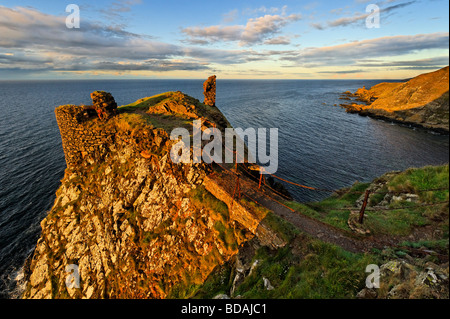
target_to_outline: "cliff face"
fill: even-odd
[[[437,71],[420,75],[404,83],[382,83],[374,86],[368,90],[364,88],[358,89],[352,96],[357,97],[357,100],[365,103],[365,105],[359,104],[354,104],[344,105],[348,112],[396,121],[448,133],[449,129],[449,66]]]
[[[68,167],[57,192],[54,204],[47,216],[41,223],[42,232],[29,266],[29,278],[23,298],[150,298],[185,297],[187,287],[201,284],[214,268],[233,257],[243,243],[257,236],[262,243],[285,245],[274,232],[262,222],[266,212],[253,207],[245,207],[219,186],[211,176],[212,168],[206,164],[173,164],[168,152],[175,141],[170,140],[168,130],[171,126],[188,125],[193,118],[202,118],[220,127],[229,124],[218,109],[208,114],[207,106],[177,91],[143,99],[126,107],[119,108],[116,116],[102,120],[86,113],[86,107],[68,105],[59,107],[56,111]],[[75,266],[79,274],[79,288],[67,286],[66,280]]]

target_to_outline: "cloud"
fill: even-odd
[[[350,17],[343,17],[336,19],[328,21],[325,23],[311,23],[310,25],[314,28],[318,30],[323,30],[327,27],[331,28],[336,27],[347,26],[358,23],[364,22],[371,13],[363,13],[359,12]],[[386,14],[394,12],[394,11],[411,5],[417,2],[416,0],[411,1],[390,6],[384,8],[380,8],[380,14]],[[341,8],[332,10],[335,12],[342,12]],[[367,0],[363,2],[368,2]]]
[[[285,36],[279,36],[277,37],[271,38],[264,41],[264,44],[271,45],[287,45],[291,43],[289,37]]]
[[[32,71],[37,70],[80,70],[143,70],[162,71],[185,70],[203,70],[209,68],[210,63],[225,64],[245,63],[252,53],[240,50],[201,50],[152,40],[150,36],[137,34],[129,32],[117,25],[113,26],[96,23],[83,18],[80,29],[68,29],[65,25],[65,16],[57,16],[46,14],[34,9],[21,7],[9,8],[0,5],[0,53],[0,70],[5,71],[8,67],[10,71],[20,69]],[[121,1],[126,4],[137,3],[136,1]]]
[[[273,7],[268,8],[264,6],[254,9],[248,8],[243,10],[243,14],[246,15],[252,15],[264,13],[265,14],[273,14],[281,12],[281,15],[285,15],[286,13],[287,7],[286,5],[281,8]]]
[[[428,68],[432,69],[440,67],[449,64],[449,56],[439,56],[437,57],[429,58],[425,59],[407,60],[402,60],[388,61],[388,62],[375,59],[371,60],[359,60],[357,63],[358,66],[367,68],[372,67],[397,67],[420,68]]]
[[[370,15],[368,14],[359,14],[352,17],[344,17],[330,21],[327,22],[328,27],[332,27],[345,26],[364,20]]]
[[[111,20],[116,21],[118,20],[123,21],[125,20],[122,15],[123,14],[131,11],[131,7],[142,3],[142,0],[118,0],[113,2],[106,8],[100,9],[99,11],[106,17]]]
[[[320,71],[316,73],[325,74],[350,74],[361,73],[365,72],[364,70],[360,69],[356,69],[352,70],[348,70],[332,71]]]
[[[149,71],[164,72],[178,70],[188,71],[197,70],[203,70],[210,69],[206,62],[204,63],[171,60],[160,60],[154,59],[139,63],[119,62],[112,62],[108,61],[85,64],[77,64],[53,69],[56,71],[87,71],[91,70],[110,71]]]
[[[223,20],[225,23],[229,23],[235,21],[237,18],[239,14],[239,11],[236,9],[235,9],[223,14]]]
[[[448,49],[449,45],[449,32],[440,32],[436,33],[400,36],[391,36],[352,42],[339,45],[324,47],[312,47],[304,49],[295,54],[290,53],[284,56],[280,57],[280,60],[291,61],[294,63],[307,67],[326,66],[343,66],[356,64],[360,61],[366,61],[371,58],[391,57],[418,52],[422,50],[435,49]]]
[[[239,46],[243,46],[262,43],[266,40],[279,33],[283,27],[290,23],[300,20],[301,16],[298,14],[293,14],[289,15],[266,15],[256,18],[250,18],[245,26],[244,25],[222,26],[220,25],[204,27],[189,27],[182,29],[183,33],[188,36],[187,40],[189,43],[200,44],[205,44],[223,41],[232,42],[239,42]],[[286,42],[286,37],[283,41]]]
[[[223,41],[236,41],[240,40],[243,31],[243,27],[239,25],[233,26],[211,26],[202,28],[200,27],[189,27],[182,30],[183,34],[184,33],[189,37],[188,42],[198,44],[214,42]]]
[[[318,30],[324,30],[325,28],[325,26],[323,24],[319,23],[310,23],[310,26]]]
[[[266,15],[262,17],[251,19],[249,19],[242,33],[242,36],[240,40],[240,45],[246,45],[251,44],[260,43],[266,38],[275,34],[279,33],[281,29],[289,23],[297,21],[301,19],[301,16],[297,14],[292,14],[288,16],[272,15]]]

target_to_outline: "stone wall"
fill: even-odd
[[[85,106],[65,105],[55,108],[55,113],[61,136],[66,163],[68,167],[78,164],[88,155],[94,158],[101,153],[102,149],[111,144],[114,140],[115,131],[114,127],[107,122],[98,120],[95,110]]]

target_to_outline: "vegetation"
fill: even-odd
[[[417,203],[400,200],[383,204],[386,195],[373,194],[370,198],[368,208],[374,208],[381,204],[390,210],[380,211],[368,211],[364,224],[376,235],[410,235],[415,228],[427,225],[434,225],[433,229],[442,229],[442,239],[415,240],[410,236],[396,247],[364,254],[356,254],[348,252],[339,247],[313,239],[300,232],[292,225],[271,213],[266,214],[265,222],[288,242],[284,248],[274,250],[264,247],[258,249],[249,264],[257,263],[256,268],[236,287],[234,297],[239,295],[243,298],[352,298],[365,286],[365,267],[369,264],[379,264],[411,253],[410,249],[428,249],[448,256],[449,243],[448,236],[448,204],[428,207],[416,207],[420,204],[433,203],[448,200],[448,190],[428,192],[421,192],[425,189],[433,189],[448,188],[449,182],[448,165],[434,167],[426,167],[418,169],[410,169],[398,174],[386,175],[374,181],[379,185],[379,192],[406,192],[419,195]],[[349,231],[347,223],[350,211],[345,207],[354,207],[355,203],[371,184],[367,183],[356,183],[352,187],[338,192],[333,196],[321,202],[303,204],[295,202],[288,202],[289,206],[311,217]],[[236,272],[231,261],[215,270],[202,285],[196,288],[192,298],[210,298],[222,293],[229,294]],[[411,291],[421,296],[414,285],[415,276],[402,283],[400,278],[395,277],[389,278],[389,283],[396,284],[405,291]],[[384,285],[379,296],[386,296],[390,287]],[[428,256],[426,260],[438,262],[437,256]],[[273,289],[267,289],[263,278],[268,280]]]
[[[187,112],[183,115],[183,108],[179,109],[179,112],[168,112],[166,113],[155,110],[165,109],[161,107],[171,103],[187,107],[187,109],[193,109],[195,116],[215,123],[224,126],[229,126],[229,124],[223,116],[218,108],[209,106],[202,103],[198,100],[180,92],[168,92],[140,99],[133,103],[119,107],[118,109],[120,114],[138,114],[148,122],[148,123],[156,128],[162,128],[169,132],[176,127],[192,128],[192,117],[190,117],[191,113]]]
[[[292,231],[293,226],[286,227],[281,219],[273,219],[271,224],[279,230],[288,229],[285,238],[291,238],[286,247],[276,250],[272,250],[265,246],[258,249],[250,263],[254,265],[257,260],[257,265],[254,269],[237,288],[234,295],[250,299],[261,298],[352,298],[364,287],[366,278],[365,267],[369,264],[379,262],[379,258],[373,255],[355,254],[347,252],[336,246],[312,239],[297,231]],[[228,294],[232,286],[233,280],[236,274],[231,261],[215,270],[201,286],[198,287],[192,298],[211,298],[222,293]],[[273,289],[269,290],[265,287],[263,278],[268,279]]]
[[[275,252],[271,251],[265,247],[260,248],[253,259],[260,261],[256,269],[238,288],[236,294],[246,298],[349,298],[356,295],[359,290],[364,287],[364,280],[366,276],[364,271],[366,266],[371,263],[375,263],[377,259],[373,257],[349,253],[335,246],[307,238],[305,235],[299,235],[296,239],[296,245],[301,246],[301,252],[295,251],[288,246]],[[269,280],[274,289],[268,290],[264,285],[263,277]]]
[[[448,238],[448,203],[438,204],[449,200],[449,165],[431,166],[421,168],[412,168],[398,174],[388,174],[375,180],[374,183],[382,185],[369,198],[368,206],[366,211],[364,224],[373,234],[396,235],[406,236],[411,234],[415,228],[439,223],[439,227],[444,230],[444,237]],[[365,183],[356,183],[351,188],[341,191],[322,201],[304,204],[292,201],[285,204],[304,214],[339,228],[350,231],[347,222],[350,214],[350,210],[359,211],[355,204],[371,184]],[[418,195],[417,199],[412,200],[400,195],[407,194]],[[423,206],[428,204],[437,204],[432,206]],[[444,189],[438,191],[435,189]]]
[[[220,246],[229,251],[231,255],[236,254],[239,247],[242,242],[248,240],[248,234],[237,227],[233,227],[230,223],[230,218],[227,205],[215,197],[203,186],[199,186],[190,192],[189,196],[198,211],[205,212],[213,223],[212,228],[216,235],[212,240],[218,240],[222,243]],[[219,265],[224,263],[222,255],[217,249],[216,245],[213,244],[213,248],[211,252],[198,260],[199,257],[196,253],[193,260],[199,267],[193,267],[196,271],[189,273],[186,269],[186,273],[182,277],[181,282],[174,286],[166,298],[193,298],[200,290],[207,293],[203,284],[205,274],[209,273],[205,267],[212,265]],[[196,221],[202,223],[208,223],[201,218]],[[186,251],[192,250],[187,243]],[[177,221],[177,226],[184,223],[181,221]],[[219,269],[220,273],[230,271]],[[211,287],[217,285],[214,283],[210,283]],[[199,266],[203,264],[203,269]]]

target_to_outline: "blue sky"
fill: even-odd
[[[231,0],[225,1],[168,0],[163,1],[129,0],[102,1],[20,0],[0,0],[0,79],[79,79],[112,78],[204,78],[214,73],[220,78],[283,79],[346,79],[363,78],[384,79],[407,78],[448,65],[449,33],[448,0],[384,0],[292,1]],[[66,6],[72,3],[80,7],[80,28],[66,28]],[[374,22],[371,4],[379,8],[379,28],[368,28],[365,21]]]

